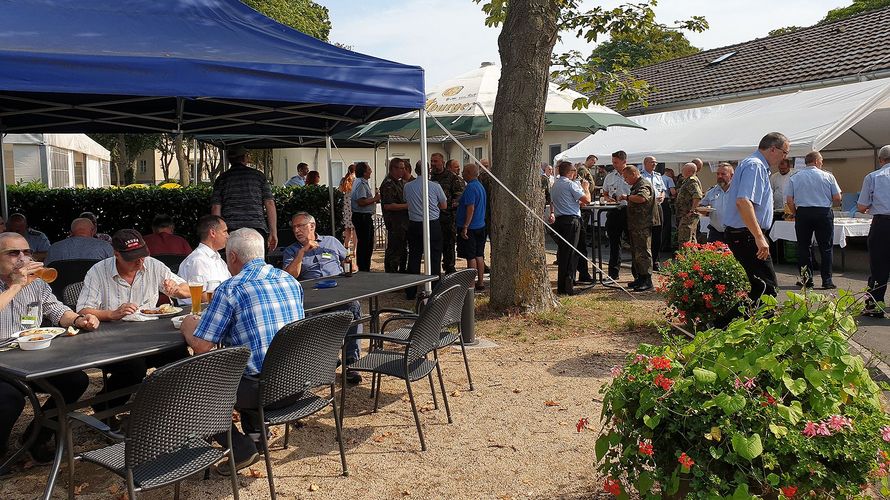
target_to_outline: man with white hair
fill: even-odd
[[[667,194],[667,189],[661,175],[655,169],[657,165],[657,159],[653,156],[648,156],[643,159],[643,169],[640,173],[643,179],[648,180],[655,194],[655,206],[653,210],[653,218],[651,228],[651,247],[652,269],[656,271],[660,271],[659,256],[659,252],[661,248],[661,243],[662,226],[664,219],[664,214],[662,210],[662,204],[666,198]]]
[[[47,265],[55,261],[75,259],[100,260],[113,256],[113,248],[109,243],[94,237],[96,230],[92,221],[87,218],[76,218],[71,223],[69,237],[65,239],[52,244],[49,248],[45,261]]]
[[[720,162],[716,171],[717,178],[717,184],[710,189],[699,202],[699,206],[704,207],[709,207],[713,209],[709,216],[710,220],[708,227],[708,231],[707,242],[725,241],[724,231],[725,227],[722,221],[723,211],[725,211],[725,203],[728,199],[722,196],[729,188],[734,172],[733,166],[729,163],[725,162]]]
[[[265,355],[276,333],[285,325],[304,318],[303,291],[299,282],[288,273],[265,263],[263,237],[255,229],[243,228],[230,233],[226,248],[226,261],[232,277],[217,288],[206,311],[200,317],[191,315],[184,319],[181,326],[182,335],[196,355],[210,351],[218,345],[249,347],[251,354],[237,393],[235,408],[256,408],[258,404],[258,381],[256,377],[261,371]],[[233,451],[237,471],[259,461],[256,443],[259,439],[260,424],[254,421],[251,414],[245,412],[241,414],[242,433],[232,426]],[[232,472],[226,463],[218,466],[218,472],[229,476]],[[215,437],[225,447],[225,434]]]
[[[696,241],[697,229],[699,222],[698,214],[695,210],[699,203],[703,195],[701,185],[696,173],[697,168],[695,163],[690,162],[683,165],[682,174],[684,179],[683,183],[678,192],[675,206],[676,207],[678,222],[678,244],[681,248],[684,243]]]
[[[875,317],[884,317],[884,311],[877,303],[883,303],[890,271],[890,260],[887,255],[890,251],[890,145],[886,145],[879,150],[878,157],[880,169],[868,174],[864,179],[857,205],[858,212],[868,213],[873,216],[868,238],[870,273],[868,281],[869,289],[869,297],[863,314]]]

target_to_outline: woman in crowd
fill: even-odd
[[[350,164],[346,175],[341,179],[339,189],[344,195],[342,209],[342,220],[344,225],[343,242],[345,247],[350,251],[356,247],[356,240],[354,228],[352,221],[352,216],[350,196],[355,178],[355,164]]]

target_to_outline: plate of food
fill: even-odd
[[[173,317],[181,313],[183,309],[181,307],[177,307],[170,304],[164,304],[156,308],[150,308],[140,309],[140,313],[145,316],[161,318]]]
[[[53,338],[66,332],[66,328],[56,327],[42,327],[38,328],[33,328],[20,331],[13,333],[10,337],[17,338],[34,337],[36,336]]]
[[[712,213],[715,209],[715,208],[708,206],[699,206],[695,209],[699,212],[704,214],[708,214]]]

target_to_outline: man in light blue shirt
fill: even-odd
[[[724,217],[726,243],[745,270],[751,284],[750,299],[756,303],[764,293],[777,296],[777,281],[770,254],[769,242],[767,235],[772,223],[773,213],[773,194],[769,181],[770,167],[775,166],[787,156],[790,146],[788,139],[782,133],[772,132],[762,138],[756,151],[750,156],[739,163],[729,188],[723,196],[727,196]]]
[[[725,204],[728,198],[723,194],[729,189],[734,173],[734,169],[730,163],[722,162],[718,166],[716,174],[717,176],[717,184],[711,188],[699,202],[699,206],[704,207],[710,207],[714,210],[709,214],[710,221],[708,225],[708,242],[725,241],[724,231],[723,214],[726,211]]]
[[[831,206],[841,203],[841,191],[834,176],[822,170],[823,160],[819,152],[814,151],[807,154],[805,158],[806,166],[789,179],[785,189],[785,203],[795,217],[795,228],[797,244],[798,264],[801,276],[800,283],[806,287],[813,287],[813,272],[814,268],[810,248],[814,233],[817,241],[821,258],[821,276],[823,289],[832,289],[836,288],[832,281],[832,257],[834,225],[834,216]]]
[[[588,180],[581,180],[580,184],[574,181],[578,171],[569,161],[561,161],[557,166],[560,176],[556,180],[551,190],[551,201],[550,222],[555,230],[562,238],[556,238],[558,244],[557,255],[557,294],[574,295],[574,277],[579,256],[576,251],[577,243],[580,233],[581,217],[580,207],[591,202]]]
[[[49,248],[45,262],[48,265],[56,261],[76,259],[94,260],[98,261],[113,256],[113,249],[109,243],[95,238],[95,227],[90,219],[84,218],[78,218],[71,222],[70,237],[52,244]]]
[[[371,258],[374,248],[374,227],[372,217],[376,210],[376,205],[380,200],[380,194],[373,195],[369,180],[372,173],[371,167],[365,162],[357,162],[355,171],[356,175],[350,197],[352,213],[352,221],[357,240],[356,249],[356,258],[358,271],[370,272]]]
[[[643,159],[643,168],[641,172],[642,178],[648,180],[652,187],[655,198],[655,204],[653,218],[653,222],[651,228],[651,252],[653,263],[651,268],[655,271],[660,271],[659,254],[662,244],[661,239],[664,216],[662,205],[667,195],[667,189],[661,174],[655,171],[658,162],[654,156],[648,156]]]
[[[857,206],[859,212],[872,214],[873,216],[868,238],[870,273],[868,281],[870,297],[866,304],[866,309],[863,314],[875,317],[884,317],[884,311],[883,304],[890,270],[890,216],[890,145],[886,145],[880,149],[878,155],[879,169],[868,174],[864,179]]]
[[[428,199],[424,201],[422,192],[421,165],[418,161],[415,170],[418,178],[405,184],[403,191],[408,208],[409,221],[408,232],[408,263],[407,271],[411,274],[419,274],[424,253],[423,230],[423,204],[427,202],[429,209],[430,259],[432,268],[427,270],[430,275],[437,276],[441,274],[442,236],[441,225],[439,221],[441,211],[447,208],[447,198],[441,186],[437,182],[429,181],[428,190]],[[406,297],[412,301],[416,295],[416,288],[406,289]]]
[[[300,186],[305,186],[306,178],[310,170],[308,164],[304,163],[299,163],[297,167],[297,174],[286,181],[284,185],[285,187]]]

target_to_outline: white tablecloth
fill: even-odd
[[[842,248],[847,245],[846,237],[859,237],[868,236],[871,220],[863,218],[837,217],[834,220],[834,244],[838,245]],[[770,238],[774,241],[778,240],[797,241],[794,225],[794,221],[783,221],[775,221],[770,231]]]

